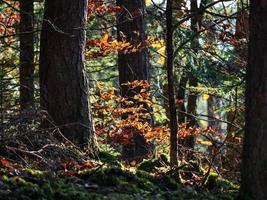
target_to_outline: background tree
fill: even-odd
[[[149,81],[149,64],[148,51],[146,41],[147,37],[146,28],[146,6],[144,0],[117,0],[117,6],[121,7],[121,11],[117,15],[117,29],[118,41],[125,41],[139,48],[133,52],[118,51],[118,58],[119,81],[121,88],[121,96],[134,100],[133,97],[138,93],[138,89],[132,89],[127,85],[125,83],[137,80],[142,80]],[[138,133],[136,133],[134,137],[134,144],[130,145],[124,146],[124,157],[139,157],[148,154],[148,147],[145,140],[143,136]],[[148,111],[151,109],[148,106],[144,104],[144,108]],[[148,122],[151,123],[151,119],[148,119]],[[127,105],[121,105],[125,107]]]
[[[146,13],[146,8],[144,0],[117,0],[117,5],[123,10],[117,14],[117,32],[119,41],[126,41],[132,43],[130,44],[139,45],[141,48],[135,52],[126,53],[122,52],[119,52],[118,57],[119,79],[120,84],[125,83],[136,80],[149,80],[149,75],[148,71],[149,67],[148,50],[146,47],[146,37],[147,39],[146,30],[146,19],[145,21]],[[132,96],[127,86],[121,86],[122,88],[121,92],[123,96]]]
[[[94,129],[88,99],[88,84],[85,72],[84,65],[85,31],[87,12],[87,0],[60,0],[56,1],[48,0],[45,3],[43,23],[41,38],[40,67],[40,82],[41,104],[41,109],[46,110],[48,114],[66,137],[82,147],[88,143],[92,149],[95,145],[94,134]]]
[[[173,56],[173,24],[173,1],[171,0],[167,0],[166,9],[166,53],[167,57],[166,66],[167,69],[168,87],[169,111],[170,120],[169,124],[171,133],[170,134],[170,163],[172,167],[177,166],[178,164],[178,129],[177,112],[175,103],[174,84],[174,77]]]
[[[187,108],[187,113],[189,114],[187,117],[188,127],[194,127],[196,124],[196,119],[195,119],[197,108],[197,95],[193,92],[189,90]],[[198,37],[194,37],[191,42],[192,49],[195,56],[193,59],[193,63],[192,64],[196,66],[191,66],[191,71],[188,75],[188,83],[189,87],[196,87],[198,86],[198,82],[197,78],[193,72],[194,67],[199,65],[197,64],[199,64],[196,58],[198,57],[199,45]],[[192,17],[191,18],[191,25],[192,35],[197,35],[199,30],[200,30],[200,24],[201,14],[199,6],[198,8],[198,4],[197,0],[191,0],[190,3]],[[194,136],[191,136],[186,138],[183,142],[183,145],[188,148],[194,148]],[[201,0],[201,4],[203,3]]]
[[[34,35],[33,31],[34,27],[34,7],[33,0],[20,0],[20,106],[22,110],[28,109],[30,108],[34,108],[34,84],[33,80],[34,70]]]
[[[250,32],[249,45],[248,62],[246,80],[246,119],[244,143],[242,167],[242,180],[240,194],[242,199],[257,199],[262,200],[267,198],[266,190],[267,188],[267,173],[266,169],[267,157],[267,136],[266,131],[267,121],[266,102],[267,104],[266,89],[266,84],[267,76],[266,72],[267,68],[266,58],[267,50],[267,2],[264,0],[259,0],[255,1],[250,1]]]

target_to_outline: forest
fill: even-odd
[[[267,200],[267,129],[267,72],[267,0],[261,0],[0,0],[0,200],[181,200]]]

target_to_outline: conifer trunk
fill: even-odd
[[[20,42],[20,66],[19,70],[20,78],[20,107],[22,111],[28,110],[34,108],[34,84],[33,80],[34,72],[34,35],[33,31],[34,27],[34,5],[33,0],[20,0],[20,23],[19,28],[20,32],[19,36]]]
[[[70,140],[80,146],[85,146],[89,143],[91,149],[95,147],[94,130],[88,97],[88,83],[84,67],[84,51],[86,40],[85,30],[86,26],[87,10],[87,0],[46,0],[45,4],[43,24],[41,36],[40,69],[40,82],[41,104],[41,108],[46,110],[56,125],[60,127],[61,132]]]
[[[250,3],[250,32],[249,45],[248,62],[246,80],[246,94],[245,98],[246,102],[245,104],[246,108],[246,121],[243,153],[242,170],[242,177],[240,194],[241,198],[239,199],[248,199],[267,200],[267,169],[266,171],[267,163],[267,86],[267,61],[266,63],[267,55],[267,0],[252,0]]]
[[[169,124],[171,132],[170,135],[170,159],[171,167],[174,167],[178,165],[178,129],[177,112],[175,103],[174,82],[174,73],[173,58],[174,60],[173,51],[173,1],[171,0],[167,0],[166,11],[166,51],[167,57],[166,66],[167,70],[168,88],[169,110],[170,122]]]

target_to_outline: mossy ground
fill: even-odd
[[[217,174],[211,173],[201,188],[194,185],[190,185],[178,182],[168,168],[168,160],[165,159],[165,156],[161,156],[157,159],[147,160],[134,167],[127,167],[118,160],[118,156],[114,152],[110,154],[104,151],[98,155],[98,164],[92,165],[89,163],[83,166],[75,164],[63,169],[59,169],[54,171],[50,170],[35,169],[27,167],[27,168],[21,166],[17,168],[6,165],[0,165],[0,200],[70,200],[100,200],[104,199],[111,200],[132,200],[152,199],[163,200],[191,200],[206,200],[235,199],[238,190],[238,187],[232,183],[219,177]]]
[[[106,168],[99,170],[89,172],[91,173],[77,176],[59,178],[50,176],[45,177],[37,176],[30,176],[22,177],[11,175],[2,175],[0,185],[0,199],[12,200],[10,199],[33,200],[31,199],[40,200],[48,199],[46,200],[60,199],[67,200],[112,199],[153,199],[157,198],[158,200],[171,199],[215,199],[234,199],[236,191],[229,193],[212,193],[206,190],[196,190],[195,188],[181,185],[168,176],[158,178],[144,171],[137,171],[137,173],[133,173],[117,168]]]

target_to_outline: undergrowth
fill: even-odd
[[[159,156],[159,159],[146,160],[135,167],[131,167],[122,162],[117,161],[119,154],[115,151],[107,152],[104,147],[98,155],[98,159],[92,159],[82,163],[71,161],[72,162],[62,164],[63,166],[54,171],[41,169],[36,169],[13,163],[7,159],[1,158],[0,173],[0,199],[11,200],[15,199],[28,200],[34,199],[37,200],[52,200],[56,199],[67,200],[90,200],[119,199],[123,200],[148,199],[168,200],[187,199],[215,199],[234,199],[237,193],[238,186],[222,178],[217,173],[211,173],[204,184],[202,186],[185,184],[182,179],[180,182],[175,179],[168,167],[164,156]],[[114,166],[115,161],[118,163]]]

